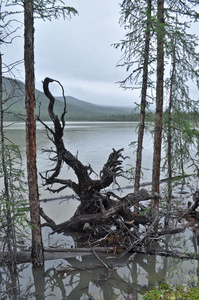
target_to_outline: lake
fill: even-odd
[[[18,284],[20,288],[16,299],[106,299],[137,299],[143,299],[143,294],[146,289],[159,285],[162,281],[172,284],[192,284],[198,282],[199,270],[197,261],[184,260],[155,256],[136,254],[132,262],[126,267],[125,262],[130,255],[122,257],[118,256],[114,257],[101,255],[101,259],[108,263],[112,263],[115,267],[109,270],[104,267],[96,268],[94,267],[101,262],[94,256],[75,257],[45,262],[45,277],[38,272],[33,272],[30,264],[19,265],[19,271]],[[66,125],[64,139],[65,147],[74,154],[78,156],[79,160],[85,165],[89,164],[98,175],[113,148],[117,150],[124,147],[124,156],[128,156],[123,165],[125,171],[135,164],[135,156],[134,149],[128,145],[137,140],[136,128],[138,123],[128,122],[68,122]],[[73,194],[71,190],[66,190],[57,195],[51,194],[42,186],[42,181],[39,175],[40,197],[41,201],[41,205],[47,215],[52,218],[55,222],[59,223],[68,219],[73,215],[79,203],[77,199],[65,197]],[[51,148],[52,144],[45,134],[45,130],[41,124],[37,124],[37,164],[39,173],[43,172],[52,167],[47,155],[42,150]],[[151,176],[153,149],[153,141],[150,134],[146,132],[143,148],[143,177],[142,182],[151,181]],[[186,230],[186,234],[177,234],[170,237],[165,237],[163,243],[176,244],[184,251],[184,249],[194,252],[198,247],[196,239],[190,231]],[[25,167],[25,124],[17,123],[5,128],[6,136],[20,147]],[[74,246],[73,239],[69,236],[55,234],[50,236],[51,229],[43,228],[44,247],[54,246],[65,247]],[[122,189],[117,192],[118,186],[114,183],[110,188],[122,195],[132,192],[131,183],[127,179],[119,178],[118,183]],[[73,171],[64,165],[59,178],[75,180]],[[179,195],[179,202],[186,201],[186,196]],[[71,271],[69,266],[75,266],[80,269]],[[55,270],[66,268],[64,272],[60,274]],[[2,285],[2,294],[5,290],[6,285]],[[61,199],[53,200],[56,196]]]

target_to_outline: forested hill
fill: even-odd
[[[79,100],[75,98],[70,96],[66,96],[67,105],[67,109],[66,120],[71,121],[137,121],[139,117],[138,114],[132,114],[132,108],[123,107],[105,106],[97,105],[89,103],[85,101]],[[20,115],[25,115],[24,85],[21,81],[5,78],[3,80],[3,100],[9,99],[4,105],[4,109],[6,109],[6,113],[4,117],[4,121],[20,120]],[[46,97],[43,92],[37,90],[35,91],[36,99],[36,115],[38,115],[40,110],[40,118],[44,121],[49,120],[48,111],[48,105],[49,101]],[[63,108],[63,98],[59,97],[55,97],[58,101],[55,102],[55,112],[60,116],[62,112]]]

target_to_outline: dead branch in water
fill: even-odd
[[[54,145],[54,148],[46,151],[54,163],[54,168],[41,174],[44,184],[50,192],[55,193],[68,188],[72,189],[75,195],[77,195],[80,204],[75,213],[70,219],[57,225],[50,217],[46,215],[43,209],[40,209],[40,213],[46,222],[41,226],[47,226],[51,228],[53,233],[78,232],[77,245],[81,247],[90,246],[96,251],[96,247],[110,247],[114,246],[117,252],[124,253],[133,251],[138,252],[144,249],[143,251],[148,251],[148,245],[157,240],[162,235],[180,232],[185,229],[179,228],[168,228],[164,231],[156,226],[160,216],[151,214],[150,204],[145,206],[141,205],[138,213],[132,212],[132,207],[138,203],[156,198],[160,198],[160,195],[149,193],[147,190],[143,189],[135,193],[130,193],[121,198],[113,192],[106,192],[105,188],[109,187],[112,183],[117,183],[117,178],[125,175],[122,165],[123,161],[127,158],[122,155],[124,149],[113,149],[104,165],[99,173],[98,178],[94,180],[91,176],[94,172],[90,165],[83,165],[80,161],[77,156],[73,154],[65,147],[63,139],[65,125],[66,101],[64,97],[64,109],[60,121],[54,110],[55,99],[49,90],[49,83],[56,81],[61,87],[64,94],[63,88],[59,82],[47,77],[43,83],[44,94],[49,98],[48,112],[54,126],[53,130],[38,118],[46,128],[47,134]],[[73,181],[69,178],[59,178],[61,169],[65,165],[73,169],[78,181]],[[58,184],[59,188],[53,188],[53,184]],[[139,226],[142,226],[141,231]]]

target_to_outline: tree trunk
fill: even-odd
[[[141,164],[142,160],[142,154],[143,142],[145,123],[145,119],[146,99],[147,90],[148,70],[148,62],[149,54],[150,34],[151,13],[151,0],[148,0],[147,17],[147,28],[145,40],[144,60],[143,73],[142,85],[141,98],[141,103],[140,120],[138,136],[137,155],[136,159],[135,180],[134,190],[135,192],[139,191],[140,185]],[[138,213],[139,209],[138,210],[137,204],[134,208],[134,212]]]
[[[33,4],[33,0],[24,0],[24,38],[25,42],[24,49],[25,73],[25,90],[26,94],[25,98],[26,110],[26,143],[27,161],[28,183],[29,193],[30,211],[30,215],[32,227],[32,262],[34,267],[42,266],[44,262],[43,253],[43,248],[41,231],[39,209],[39,197],[37,179],[36,152],[36,135],[35,112],[35,93],[34,70],[34,29]]]
[[[167,208],[167,214],[165,220],[165,225],[167,226],[169,222],[169,216],[171,208],[172,190],[172,173],[173,175],[172,168],[172,136],[171,125],[172,119],[171,112],[172,114],[173,96],[173,87],[175,71],[176,66],[175,53],[175,44],[174,44],[172,56],[172,68],[170,84],[169,106],[168,109],[168,132],[167,136],[168,144],[167,154],[168,160],[168,189]]]
[[[164,0],[158,0],[158,9],[157,32],[157,73],[156,96],[156,112],[155,116],[156,118],[155,123],[154,146],[153,163],[152,186],[153,193],[159,193],[160,170],[161,156],[162,131],[163,107],[163,91],[164,69]],[[159,198],[154,198],[152,202],[152,215],[157,216],[159,212]]]

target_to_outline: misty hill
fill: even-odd
[[[79,100],[71,96],[66,96],[67,108],[66,120],[71,121],[106,121],[104,120],[120,121],[137,120],[139,115],[132,115],[132,109],[125,107],[103,106],[89,103],[85,101]],[[24,85],[25,84],[20,81],[7,78],[3,78],[3,100],[9,100],[4,105],[4,110],[6,107],[6,113],[4,117],[5,120],[17,120],[24,119],[25,114]],[[49,101],[42,91],[35,89],[36,103],[36,115],[40,114],[40,118],[44,121],[50,120],[48,113],[48,107]],[[55,101],[55,111],[58,116],[60,116],[63,110],[63,97],[55,97],[59,101]]]

